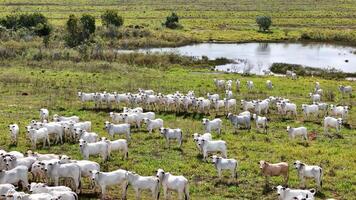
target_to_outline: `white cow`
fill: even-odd
[[[335,128],[337,133],[339,133],[343,121],[342,118],[337,118],[337,119],[333,117],[331,117],[327,116],[329,117],[325,117],[323,121],[324,129],[324,134],[327,134],[328,132],[328,128]]]
[[[36,149],[37,141],[43,140],[43,147],[45,147],[47,141],[47,143],[50,148],[50,145],[48,129],[46,128],[34,129],[32,128],[28,130],[28,132],[30,139],[33,148]]]
[[[83,157],[83,159],[88,160],[90,155],[100,155],[104,161],[107,161],[110,156],[110,144],[109,144],[105,141],[101,141],[93,143],[88,143],[85,141],[81,139],[79,141],[80,150]]]
[[[202,138],[199,138],[197,144],[198,142],[198,144],[202,150],[203,154],[203,159],[206,160],[208,153],[221,152],[224,158],[228,157],[227,156],[227,151],[226,142],[222,140],[211,140],[209,141]]]
[[[128,156],[128,145],[127,140],[123,139],[120,139],[112,141],[108,140],[104,137],[102,137],[101,140],[104,141],[108,142],[110,144],[109,151],[110,149],[110,153],[114,151],[122,151],[124,154],[124,158],[125,160]]]
[[[96,185],[100,187],[102,195],[106,196],[106,190],[107,186],[116,186],[121,184],[122,186],[122,199],[126,199],[126,192],[128,183],[128,179],[127,172],[126,170],[119,169],[114,171],[108,172],[101,172],[98,170],[94,170],[90,171],[91,175],[91,179],[94,183]]]
[[[302,126],[303,127],[293,128],[289,126],[287,126],[287,132],[290,138],[294,139],[296,135],[297,136],[300,136],[304,137],[305,140],[308,140],[307,132],[307,128]]]
[[[348,106],[334,106],[332,103],[330,106],[331,115],[336,116],[341,116],[342,119],[346,119],[348,114],[349,108]]]
[[[156,177],[159,178],[163,188],[163,191],[164,199],[167,199],[167,196],[170,200],[170,195],[169,191],[177,191],[178,193],[178,198],[179,200],[183,200],[183,195],[185,196],[184,200],[188,200],[190,199],[189,192],[189,187],[188,180],[183,176],[175,176],[168,172],[166,172],[162,169],[158,169],[156,172]]]
[[[126,124],[114,124],[107,121],[104,123],[105,127],[104,128],[111,137],[114,138],[114,135],[117,134],[125,134],[128,141],[130,141],[131,137],[131,131],[130,124],[124,123]]]
[[[202,125],[204,126],[205,132],[207,132],[211,133],[211,131],[217,131],[219,135],[220,133],[221,135],[222,121],[222,120],[218,118],[212,120],[206,119],[208,118],[203,118],[202,121]]]
[[[254,85],[253,81],[247,81],[247,87],[250,92],[254,87]]]
[[[152,131],[152,130],[159,129],[163,127],[163,120],[159,118],[157,119],[152,119],[144,118],[144,123],[147,125],[147,129],[151,135]]]
[[[80,167],[81,171],[81,177],[91,177],[91,175],[90,171],[95,170],[101,171],[100,170],[100,166],[97,162],[86,160],[72,160],[69,156],[65,155],[61,155],[59,160],[61,164],[74,163],[76,164]]]
[[[347,86],[339,85],[339,89],[342,94],[350,94],[351,96],[352,92],[352,86]]]
[[[164,137],[166,140],[166,144],[168,148],[169,144],[169,143],[171,139],[176,139],[178,141],[179,147],[181,147],[183,140],[183,134],[181,129],[177,128],[178,129],[165,128],[161,127],[163,128],[160,128],[160,132]]]
[[[295,196],[296,197],[300,195],[307,195],[313,199],[316,192],[315,189],[306,190],[296,189],[292,189],[284,187],[280,185],[276,187],[279,200],[295,200]]]
[[[212,162],[214,165],[218,173],[219,178],[221,178],[221,174],[222,170],[230,170],[231,172],[231,178],[237,178],[237,170],[238,164],[237,160],[233,159],[229,159],[223,158],[219,156],[213,155],[212,158]]]
[[[98,139],[98,134],[94,132],[88,132],[85,130],[78,128],[74,130],[75,132],[77,140],[82,139],[88,142],[89,143],[96,142]]]
[[[28,183],[28,168],[25,166],[18,166],[8,171],[2,170],[0,170],[0,184],[6,184],[4,183],[16,185],[21,182],[22,186],[27,187]]]
[[[267,127],[268,129],[267,122],[268,122],[267,117],[262,117],[255,114],[253,114],[253,118],[255,121],[257,130],[258,129],[260,129],[260,125],[261,125],[265,133],[267,133]]]
[[[269,90],[273,89],[273,86],[271,81],[269,79],[268,81],[267,79],[266,84],[267,89],[271,89]]]
[[[158,178],[153,176],[141,176],[135,173],[129,171],[126,173],[128,180],[129,184],[132,186],[135,191],[136,195],[136,199],[140,199],[140,191],[143,190],[150,190],[152,194],[152,198],[156,200],[160,199],[159,198],[159,196],[160,182]]]
[[[322,95],[318,94],[309,93],[309,95],[311,98],[312,102],[320,102],[321,100],[321,96]]]
[[[11,143],[17,145],[19,132],[19,126],[16,124],[10,124],[9,126],[11,141]]]
[[[301,183],[301,187],[305,187],[305,178],[314,178],[318,188],[321,189],[322,185],[322,179],[323,171],[321,167],[320,166],[310,165],[305,164],[298,160],[294,162],[294,166],[298,173]]]
[[[59,116],[58,114],[54,114],[53,117],[53,121],[57,122],[70,121],[77,122],[75,123],[79,122],[79,117],[77,116],[69,116],[71,117]]]
[[[39,117],[41,122],[42,122],[46,121],[44,120],[49,121],[49,113],[48,109],[42,108],[38,111],[40,112]]]

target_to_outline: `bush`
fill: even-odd
[[[70,15],[68,20],[66,24],[67,35],[66,35],[65,39],[67,46],[71,47],[75,47],[82,44],[86,41],[90,39],[91,35],[94,34],[96,28],[95,25],[95,19],[94,17],[90,15],[84,14],[80,19],[80,20],[75,16],[74,15]]]
[[[119,27],[123,25],[123,19],[122,17],[118,15],[117,11],[113,10],[106,10],[101,16],[102,21],[103,22],[101,23],[107,27],[112,26]]]
[[[48,24],[48,20],[47,19],[43,14],[39,13],[33,13],[31,14],[19,14],[9,15],[4,18],[0,19],[0,24],[8,29],[18,30],[24,28],[25,28],[32,31],[33,30],[36,35],[41,36],[47,36],[51,34],[52,30],[51,26]]]
[[[271,17],[267,16],[258,16],[256,19],[256,23],[258,24],[260,32],[261,31],[265,31],[269,30],[270,25],[271,27],[272,22]]]
[[[181,25],[179,23],[179,18],[177,14],[175,13],[173,13],[169,16],[167,16],[166,21],[162,24],[166,27],[172,29],[176,29],[181,27]]]

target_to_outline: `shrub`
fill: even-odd
[[[107,27],[112,26],[119,27],[123,25],[123,19],[122,17],[118,15],[117,11],[113,10],[107,10],[101,15],[102,23]]]
[[[25,28],[32,31],[33,30],[36,35],[41,36],[47,36],[51,34],[52,30],[51,26],[48,24],[48,20],[47,19],[43,14],[39,13],[33,13],[29,14],[19,14],[9,15],[4,18],[0,19],[0,24],[8,29],[16,30],[16,31],[20,29]]]
[[[179,23],[179,18],[177,14],[175,13],[173,13],[169,16],[167,16],[166,21],[162,24],[166,27],[172,29],[176,29],[181,27],[181,25]]]
[[[84,14],[80,19],[80,20],[75,16],[74,15],[70,15],[68,20],[67,21],[66,26],[67,34],[65,38],[65,39],[67,46],[71,47],[75,47],[82,44],[86,41],[90,39],[91,35],[95,32],[96,27],[95,26],[95,19],[94,17],[90,15]]]
[[[272,22],[271,17],[267,16],[258,16],[256,19],[256,23],[258,24],[260,32],[261,31],[265,31],[269,30],[270,25],[271,27]]]

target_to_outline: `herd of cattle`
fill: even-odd
[[[238,93],[242,84],[238,81],[213,79],[218,90],[226,91],[223,99],[219,94],[209,94],[205,97],[196,97],[193,90],[185,94],[178,92],[165,95],[149,90],[139,89],[138,93],[90,93],[78,92],[78,97],[84,103],[92,100],[98,108],[105,104],[110,108],[115,104],[121,104],[125,105],[122,113],[109,112],[110,121],[104,121],[104,128],[110,138],[114,139],[116,135],[124,135],[126,139],[109,140],[92,131],[92,123],[88,121],[82,121],[76,116],[69,117],[54,115],[50,123],[49,111],[45,108],[40,109],[39,121],[32,120],[26,128],[26,136],[31,142],[32,148],[36,149],[39,142],[43,142],[43,146],[67,142],[78,143],[83,160],[73,160],[67,155],[44,154],[28,151],[26,156],[16,151],[8,152],[0,149],[0,198],[13,199],[62,199],[69,200],[78,198],[77,193],[81,192],[81,187],[82,178],[88,178],[92,188],[99,187],[101,192],[105,197],[107,186],[122,185],[122,199],[126,198],[128,186],[132,186],[139,200],[141,190],[151,190],[153,199],[159,199],[160,188],[162,185],[164,198],[169,197],[170,191],[178,192],[179,199],[189,199],[189,192],[188,179],[183,176],[174,175],[159,168],[154,176],[142,176],[133,172],[121,169],[109,172],[101,172],[99,163],[89,160],[90,156],[100,156],[105,163],[114,151],[122,152],[124,160],[128,157],[132,129],[139,128],[144,124],[150,135],[157,130],[166,141],[168,147],[171,140],[176,140],[181,148],[184,135],[182,129],[164,127],[164,121],[156,116],[153,111],[198,112],[202,113],[223,112],[236,131],[242,127],[249,130],[254,119],[257,131],[261,129],[266,133],[269,119],[265,115],[273,111],[283,116],[297,116],[297,105],[286,98],[272,96],[263,100],[240,100],[243,112],[234,114],[237,110],[237,100],[233,98],[233,85]],[[209,154],[220,153],[222,156],[214,155],[210,157],[221,179],[222,170],[230,170],[232,179],[237,176],[238,161],[227,156],[227,143],[222,140],[213,140],[212,132],[221,134],[223,121],[219,118],[211,119],[203,118],[202,123],[205,134],[194,133],[192,137],[199,151],[203,156],[203,160],[207,160]],[[347,120],[348,107],[330,105],[321,102],[322,90],[318,81],[313,91],[309,94],[312,104],[302,104],[301,107],[305,117],[324,115],[323,125],[325,134],[331,126],[339,133],[343,120]],[[305,178],[314,178],[319,191],[322,187],[323,170],[320,166],[308,165],[298,160],[293,163],[301,182],[301,187],[305,187]],[[288,182],[289,164],[284,162],[274,164],[261,160],[258,164],[267,184],[270,176],[283,176],[285,186]],[[280,200],[297,199],[314,199],[316,189],[293,189],[280,186],[276,186],[277,192]],[[308,132],[306,127],[292,127],[288,126],[286,130],[290,138],[300,136],[308,141]],[[16,145],[18,140],[20,129],[17,124],[10,124],[9,128],[12,143]],[[343,94],[352,92],[352,86],[340,86],[339,89]],[[14,185],[22,185],[24,191],[28,191],[32,194],[16,191]],[[247,90],[253,90],[255,84],[251,81],[247,81]],[[267,89],[273,89],[272,81],[267,80],[266,85]],[[58,187],[60,178],[65,178],[64,185]],[[33,175],[29,185],[28,172]],[[152,111],[145,113],[143,108]],[[55,186],[48,186],[53,182]]]

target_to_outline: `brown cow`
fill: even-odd
[[[268,185],[270,175],[271,176],[283,176],[285,181],[285,185],[287,185],[288,181],[288,177],[289,169],[288,163],[284,162],[282,162],[274,164],[269,163],[263,160],[262,160],[259,162],[261,171],[264,177],[265,175],[266,179],[266,185]]]

